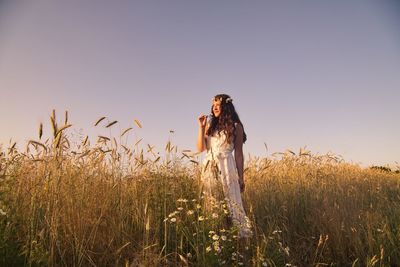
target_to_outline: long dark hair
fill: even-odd
[[[239,116],[235,109],[234,105],[232,104],[232,100],[229,95],[225,94],[218,94],[213,98],[214,102],[216,100],[221,100],[221,112],[219,117],[215,117],[213,111],[213,106],[211,106],[211,115],[212,113],[210,125],[206,134],[210,136],[214,134],[214,133],[218,133],[223,132],[226,136],[226,142],[230,143],[235,137],[235,123],[241,124],[243,128],[243,143],[245,143],[247,139],[247,136],[244,130],[243,124],[240,120]]]

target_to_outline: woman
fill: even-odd
[[[202,115],[198,117],[199,129],[197,141],[197,148],[199,152],[207,150],[207,152],[202,171],[202,181],[204,185],[204,191],[207,196],[215,196],[220,186],[223,193],[231,214],[233,223],[239,227],[239,236],[246,237],[251,236],[250,224],[244,210],[241,195],[245,188],[243,176],[243,170],[244,160],[242,147],[247,138],[241,122],[229,95],[223,94],[218,94],[212,99],[211,116],[210,122],[207,121],[207,115]],[[234,157],[232,153],[234,150]]]

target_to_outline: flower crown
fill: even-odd
[[[222,100],[222,97],[216,98],[217,97],[213,97],[212,99],[213,103],[214,101],[218,101],[222,102],[223,98]],[[233,99],[229,97],[225,100],[225,103],[232,103]]]

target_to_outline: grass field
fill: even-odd
[[[313,155],[307,151],[296,153],[287,152],[276,157],[258,158],[247,158],[245,169],[246,190],[243,196],[246,209],[252,223],[254,235],[251,239],[238,239],[235,228],[228,225],[228,209],[222,199],[215,201],[206,210],[200,188],[200,166],[197,158],[186,151],[180,152],[169,142],[165,148],[165,156],[161,157],[138,140],[131,144],[123,143],[127,134],[141,126],[138,120],[118,137],[101,136],[91,145],[88,138],[71,139],[67,115],[58,123],[54,112],[51,121],[53,132],[48,140],[42,140],[42,126],[39,130],[39,137],[29,142],[23,151],[18,151],[14,144],[2,148],[0,159],[0,266],[400,266],[400,174],[384,170],[365,168],[344,162],[334,155]],[[97,122],[97,127],[113,127],[113,122],[105,123],[104,119]]]

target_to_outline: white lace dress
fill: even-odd
[[[217,197],[221,187],[226,202],[230,211],[233,223],[239,227],[239,235],[243,237],[248,237],[252,235],[250,222],[244,210],[241,195],[239,183],[239,178],[235,160],[233,155],[234,145],[232,141],[229,145],[225,140],[226,138],[224,133],[221,133],[206,137],[207,152],[203,164],[202,172],[203,190],[206,196]]]

